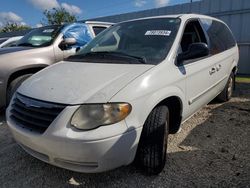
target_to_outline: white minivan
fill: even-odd
[[[150,174],[159,174],[165,166],[168,134],[177,133],[182,123],[217,96],[222,102],[230,99],[232,94],[239,55],[238,48],[231,31],[225,23],[217,19],[207,16],[192,14],[183,14],[145,18],[123,22],[115,25],[101,33],[83,49],[73,56],[59,63],[44,69],[26,80],[19,88],[13,97],[7,111],[7,122],[15,139],[23,149],[38,159],[57,166],[75,171],[90,173],[105,171],[129,164],[134,161],[146,172]]]

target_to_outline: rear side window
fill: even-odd
[[[97,35],[101,32],[107,28],[108,27],[98,26],[94,26],[93,28],[95,35]]]
[[[231,31],[230,31],[226,25],[220,22],[214,20],[208,19],[200,19],[204,29],[205,29],[209,37],[210,41],[210,47],[211,53],[212,55],[220,53],[233,47],[236,43]]]

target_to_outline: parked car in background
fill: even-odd
[[[9,39],[7,38],[0,38],[0,44],[1,44],[7,40]]]
[[[76,53],[76,51],[80,49],[95,37],[97,33],[105,29],[111,25],[111,23],[101,22],[89,22],[83,23],[77,23],[62,25],[56,25],[41,27],[33,30],[29,33],[25,35],[22,39],[17,42],[16,47],[0,49],[0,108],[5,106],[9,101],[11,97],[19,85],[27,78],[33,74],[50,65],[57,62],[62,60],[67,57]]]
[[[116,168],[123,165],[127,165],[134,161],[146,172],[150,174],[158,174],[163,170],[166,159],[168,133],[177,133],[182,123],[217,96],[222,102],[231,99],[239,56],[238,48],[232,33],[226,24],[220,20],[207,16],[192,14],[152,17],[123,22],[115,25],[106,30],[99,35],[75,55],[70,57],[64,61],[47,68],[27,79],[18,89],[7,110],[7,122],[14,137],[23,149],[35,157],[51,164],[79,172],[101,172]]]
[[[0,48],[3,48],[12,47],[16,46],[17,42],[24,36],[17,36],[15,37],[11,37],[6,40],[2,43],[0,44]]]

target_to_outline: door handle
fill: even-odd
[[[216,71],[219,71],[220,70],[222,66],[220,64],[216,66]]]
[[[214,67],[212,68],[211,69],[209,72],[210,75],[214,74],[216,72],[216,68]]]

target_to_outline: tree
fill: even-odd
[[[17,23],[7,22],[0,30],[0,32],[7,32],[18,31],[30,29],[30,27],[26,25],[22,25]]]
[[[64,23],[69,23],[76,22],[77,20],[76,16],[71,14],[68,12],[63,8],[54,8],[51,10],[45,10],[43,13],[45,17],[42,22],[43,25],[54,25],[58,24],[60,25]]]

